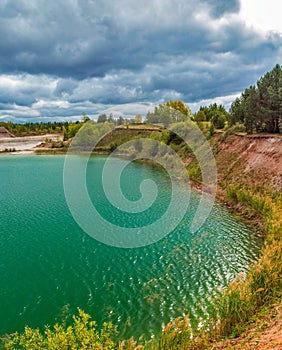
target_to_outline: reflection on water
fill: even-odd
[[[69,305],[69,313],[75,313],[77,306],[90,313],[99,323],[111,320],[118,325],[122,337],[145,333],[148,337],[157,331],[172,318],[189,313],[195,322],[200,311],[205,311],[205,306],[215,289],[223,287],[239,273],[247,270],[249,264],[256,259],[263,242],[226,209],[217,204],[204,227],[194,235],[189,232],[190,220],[196,209],[199,196],[196,192],[192,192],[189,210],[178,227],[161,241],[146,247],[131,249],[123,249],[107,246],[92,239],[81,230],[72,218],[65,201],[62,180],[64,156],[42,156],[0,157],[1,238],[0,243],[0,302],[1,306],[0,333],[24,329],[24,325],[28,324],[34,327],[60,320],[65,305]],[[135,215],[124,217],[107,202],[102,190],[90,185],[89,192],[94,202],[99,198],[98,205],[103,216],[119,224],[136,225],[153,220],[166,210],[169,201],[170,191],[169,180],[166,174],[150,165],[137,163],[132,165],[124,172],[122,187],[134,198],[138,182],[148,177],[158,182],[159,194],[152,214],[145,213],[141,218]],[[99,176],[104,161],[103,157],[96,157],[90,162],[89,171]]]

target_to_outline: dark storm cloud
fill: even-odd
[[[155,61],[155,55],[160,52],[180,53],[184,50],[196,51],[207,44],[209,28],[193,18],[197,8],[203,11],[210,8],[210,12],[219,16],[228,11],[233,11],[237,2],[233,1],[220,1],[203,0],[202,2],[181,0],[176,3],[172,1],[163,1],[160,6],[159,1],[144,1],[141,8],[139,2],[133,1],[56,1],[47,2],[42,0],[29,2],[13,0],[3,2],[1,6],[1,15],[0,30],[4,39],[0,43],[1,56],[0,61],[1,72],[9,72],[22,71],[34,74],[40,73],[53,74],[59,76],[74,76],[82,78],[88,76],[102,76],[111,69],[140,69],[148,62]]]
[[[277,34],[262,35],[247,27],[239,16],[240,0],[178,0],[143,0],[142,5],[139,1],[127,0],[114,1],[104,0],[27,1],[21,0],[5,0],[0,3],[0,90],[1,118],[18,116],[19,118],[60,117],[68,118],[81,115],[82,111],[94,116],[103,111],[121,104],[140,103],[140,110],[145,111],[148,103],[157,104],[168,99],[182,99],[189,104],[221,96],[232,95],[241,91],[281,60],[282,38]]]

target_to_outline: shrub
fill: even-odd
[[[46,326],[44,331],[42,332],[38,329],[33,329],[29,327],[25,327],[25,331],[21,334],[15,333],[15,334],[2,337],[2,344],[5,349],[27,349],[25,350],[34,349],[63,350],[65,349],[72,350],[82,349],[109,350],[116,348],[116,344],[113,339],[117,332],[111,323],[104,323],[101,331],[99,332],[96,328],[96,322],[90,320],[91,317],[82,310],[78,308],[78,315],[73,317],[73,323],[67,327],[62,325],[56,324],[52,329]]]

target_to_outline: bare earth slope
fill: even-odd
[[[224,180],[224,176],[232,176],[234,181],[236,176],[239,178],[244,177],[246,182],[254,180],[258,184],[266,184],[271,187],[276,191],[280,191],[282,188],[282,136],[251,136],[230,135],[224,140],[218,142],[218,149],[217,164],[219,172],[220,180]],[[218,139],[222,136],[217,135]]]
[[[244,183],[249,185],[266,186],[278,193],[282,191],[282,135],[252,135],[248,136],[238,135],[230,135],[226,137],[223,135],[215,135],[216,139],[214,143],[217,162],[219,182],[223,187],[229,184]],[[270,311],[268,309],[265,315],[258,316],[257,321],[250,325],[248,329],[243,335],[238,338],[216,344],[215,349],[253,349],[282,350],[282,302],[279,300],[277,305],[273,305]]]

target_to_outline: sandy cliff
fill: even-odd
[[[219,181],[233,182],[237,179],[250,184],[254,181],[258,184],[270,186],[276,191],[280,191],[282,188],[282,136],[258,136],[252,135],[248,136],[230,135],[226,138],[222,135],[216,135],[214,142],[219,177]]]

